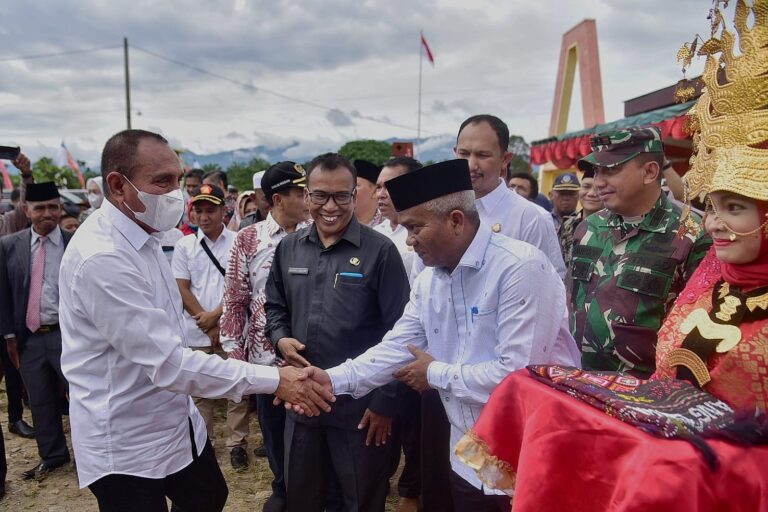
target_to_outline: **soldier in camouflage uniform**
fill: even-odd
[[[605,208],[589,217],[576,228],[568,283],[571,293],[571,330],[581,349],[583,368],[593,370],[626,371],[638,377],[647,378],[654,372],[657,332],[674,300],[710,246],[711,240],[707,234],[678,236],[682,211],[662,194],[660,185],[663,147],[659,130],[651,127],[599,134],[591,140],[593,152],[578,162],[580,170],[594,174],[594,182]]]

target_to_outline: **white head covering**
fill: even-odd
[[[99,194],[95,195],[88,192],[88,200],[92,208],[95,209],[99,208],[102,203],[104,198],[103,187],[103,180],[101,176],[93,177],[88,179],[86,183],[86,191],[91,183],[95,184],[99,190]]]
[[[261,183],[261,181],[266,171],[261,171],[256,173],[255,173],[253,177],[253,190],[257,190],[262,188]]]

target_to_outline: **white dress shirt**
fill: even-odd
[[[409,274],[409,284],[413,285],[413,282],[417,274],[413,271],[416,254],[412,246],[408,246],[406,242],[408,236],[407,229],[399,223],[393,231],[389,219],[384,219],[384,221],[374,227],[374,229],[388,237],[396,246],[401,256],[405,268]]]
[[[59,268],[64,252],[64,247],[61,229],[57,225],[47,236],[45,244],[45,253],[43,283],[41,292],[40,309],[40,325],[50,325],[58,323],[59,288],[58,284]],[[31,227],[30,277],[33,262],[40,247],[40,235]]]
[[[100,209],[90,216],[78,230],[67,247],[60,270],[60,321],[62,336],[62,370],[69,383],[71,432],[80,485],[84,487],[109,474],[124,474],[148,478],[162,478],[183,469],[193,461],[190,421],[198,454],[205,448],[206,425],[189,395],[240,400],[243,395],[273,393],[279,384],[278,370],[208,355],[188,348],[181,297],[157,238],[148,234],[107,200]]]
[[[439,391],[451,425],[451,462],[453,470],[478,489],[483,487],[475,472],[455,457],[453,447],[467,430],[474,425],[492,391],[508,374],[529,364],[549,364],[580,365],[580,353],[569,331],[564,285],[542,252],[530,245],[491,232],[489,226],[481,223],[480,229],[452,273],[440,268],[426,268],[414,281],[410,299],[401,318],[381,342],[356,358],[329,370],[335,393],[360,397],[392,380],[393,371],[414,360],[406,346],[411,343],[435,357],[428,369],[428,384]]]
[[[231,249],[237,233],[224,228],[215,242],[206,236],[200,228],[196,234],[186,235],[175,244],[171,265],[174,279],[190,280],[190,290],[205,311],[211,311],[217,308],[221,303],[224,292],[225,279],[213,263],[203,248],[201,243],[203,239],[224,270],[228,269]],[[207,334],[198,327],[194,318],[185,310],[184,315],[187,327],[188,342],[190,347],[210,347],[211,341]]]
[[[562,280],[565,276],[565,267],[560,246],[551,216],[547,211],[508,188],[501,178],[497,187],[485,196],[475,201],[482,222],[492,228],[498,226],[498,232],[514,239],[526,242],[542,250],[551,262]]]

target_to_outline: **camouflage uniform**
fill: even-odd
[[[560,245],[562,254],[566,269],[570,269],[572,262],[572,254],[574,234],[577,227],[584,219],[584,213],[582,209],[564,219],[558,230],[558,238]]]
[[[711,245],[711,239],[703,231],[697,235],[687,234],[678,237],[681,209],[660,193],[659,199],[638,224],[630,224],[619,215],[605,209],[590,216],[575,230],[572,257],[568,283],[571,291],[571,330],[582,351],[582,363],[585,369],[595,370],[624,371],[645,379],[654,372],[657,332],[673,302]],[[578,163],[588,173],[592,166],[610,167],[621,164],[643,153],[663,150],[657,129],[649,129],[615,132],[597,136],[593,141],[594,152]]]

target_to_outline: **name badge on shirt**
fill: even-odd
[[[289,267],[288,272],[290,273],[288,274],[301,275],[308,275],[308,268],[303,268]]]

